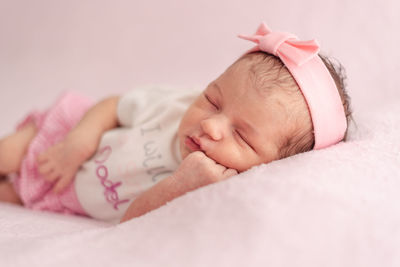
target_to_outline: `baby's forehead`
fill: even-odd
[[[282,105],[290,95],[290,91],[296,91],[297,89],[295,82],[286,81],[285,77],[279,77],[284,74],[281,70],[275,67],[270,62],[264,63],[266,62],[252,61],[248,59],[244,59],[232,65],[230,69],[227,70],[227,75],[228,79],[232,79],[239,80],[248,92],[256,92],[256,97],[263,100],[263,102],[256,102],[253,104],[266,105],[270,105],[276,103]]]

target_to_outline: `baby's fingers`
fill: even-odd
[[[47,162],[39,164],[38,169],[39,173],[43,175],[46,175],[52,172],[54,168],[53,169],[53,165]]]
[[[36,160],[38,164],[42,164],[48,161],[48,154],[46,150],[45,152],[44,152],[40,154],[36,157]]]
[[[228,178],[230,177],[238,174],[238,171],[234,169],[229,168],[227,169],[223,172],[224,178]]]
[[[52,171],[44,175],[43,176],[44,179],[49,182],[53,182],[60,178],[60,174],[55,171]]]
[[[71,182],[72,178],[72,176],[62,176],[56,183],[53,188],[54,193],[58,194],[62,192]]]

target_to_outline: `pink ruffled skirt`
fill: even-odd
[[[42,112],[32,112],[17,126],[17,130],[24,126],[28,123],[33,122],[37,125],[37,133],[29,145],[27,152],[21,164],[20,171],[12,179],[15,189],[25,206],[37,210],[43,210],[71,214],[87,215],[79,202],[72,182],[61,194],[54,194],[52,190],[54,184],[47,181],[42,178],[38,171],[38,166],[36,160],[37,156],[53,145],[62,140],[66,135],[80,120],[85,113],[92,105],[92,101],[84,96],[70,92],[66,92],[55,103],[55,104],[46,111]]]

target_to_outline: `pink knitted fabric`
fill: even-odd
[[[53,183],[48,182],[42,178],[37,169],[36,157],[48,148],[63,139],[66,135],[79,121],[92,104],[92,101],[81,95],[71,92],[67,92],[62,95],[51,108],[44,112],[32,112],[16,127],[19,129],[28,123],[33,121],[36,125],[38,129],[37,135],[33,139],[21,164],[20,172],[13,178],[14,188],[19,195],[25,206],[37,210],[45,210],[70,214],[74,214],[87,215],[78,201],[73,182],[59,195],[52,192]]]

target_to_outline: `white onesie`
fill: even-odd
[[[149,87],[134,90],[121,97],[117,110],[117,116],[121,126],[107,132],[103,135],[97,152],[94,157],[82,165],[76,176],[74,184],[77,196],[83,208],[91,217],[106,221],[116,222],[120,220],[132,201],[141,193],[172,173],[178,166],[181,160],[177,132],[180,120],[188,107],[200,92],[199,90],[173,90],[165,88]]]

